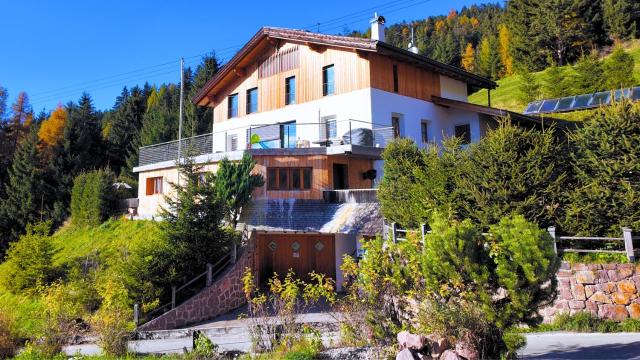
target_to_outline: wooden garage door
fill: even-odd
[[[258,264],[260,284],[264,286],[275,271],[281,278],[285,276],[289,269],[293,270],[298,277],[304,280],[308,280],[308,274],[313,271],[324,274],[335,279],[335,250],[334,235],[330,234],[258,234]]]

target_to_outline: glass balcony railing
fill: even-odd
[[[295,148],[327,147],[347,145],[354,145],[368,147],[384,148],[393,137],[394,132],[391,126],[372,123],[359,120],[343,120],[327,119],[320,122],[310,123],[299,123],[295,121],[235,128],[201,135],[181,140],[180,146],[177,140],[164,143],[141,147],[139,153],[139,166],[168,161],[174,161],[178,159],[178,152],[181,151],[183,157],[188,152],[193,156],[215,153],[220,153],[250,149],[272,149]]]

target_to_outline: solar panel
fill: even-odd
[[[558,103],[558,99],[551,99],[549,100],[544,100],[544,101],[540,110],[540,112],[550,112],[554,111]]]
[[[637,101],[640,100],[640,87],[634,87],[632,91],[631,98],[633,101]]]
[[[587,107],[592,97],[592,94],[587,94],[583,95],[579,95],[575,97],[575,100],[572,109],[578,109],[582,108]]]
[[[573,103],[575,97],[571,96],[573,97],[566,97],[559,100],[558,105],[556,109],[556,111],[565,111],[570,110]]]
[[[527,107],[524,112],[525,114],[530,113],[535,113],[539,111],[541,106],[543,102],[541,101],[533,101],[535,102],[531,102]]]
[[[623,98],[629,98],[631,93],[631,89],[627,89],[629,88],[625,89],[619,89],[614,91],[614,98],[616,102],[620,101]]]
[[[609,91],[605,91],[603,92],[599,92],[593,95],[590,105],[593,106],[608,105],[610,102],[610,98],[611,92]]]

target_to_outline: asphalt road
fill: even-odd
[[[563,332],[552,332],[550,333],[542,333],[526,334],[527,346],[519,352],[522,359],[635,359],[640,360],[640,333],[592,334],[567,333]],[[164,339],[135,341],[130,343],[130,350],[141,353],[163,353],[182,352],[183,348],[191,349],[191,338],[181,338],[179,339]],[[236,335],[211,339],[221,345],[220,349],[229,350],[236,348],[246,351],[249,344],[248,339],[243,339]],[[71,355],[77,352],[87,355],[99,354],[100,350],[96,345],[88,344],[68,347],[64,350]]]

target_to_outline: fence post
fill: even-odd
[[[171,307],[172,309],[175,308],[176,300],[176,287],[174,286],[172,286],[172,290]]]
[[[557,256],[558,252],[557,249],[557,245],[556,228],[553,226],[547,228],[550,235],[553,239],[553,244],[554,252]]]
[[[140,313],[139,305],[140,304],[136,303],[134,305],[134,312],[133,316],[135,325],[137,326],[139,325]]]
[[[211,286],[213,278],[213,265],[209,263],[207,263],[207,274],[206,287]]]
[[[395,244],[397,241],[397,226],[396,222],[393,222],[392,225],[392,240]]]
[[[635,260],[635,256],[634,252],[633,243],[632,230],[629,228],[624,227],[622,230],[623,230],[623,235],[625,247],[626,254],[628,258],[629,261],[632,262]]]
[[[423,248],[426,244],[426,240],[427,228],[427,224],[421,224],[421,230],[422,242]]]

